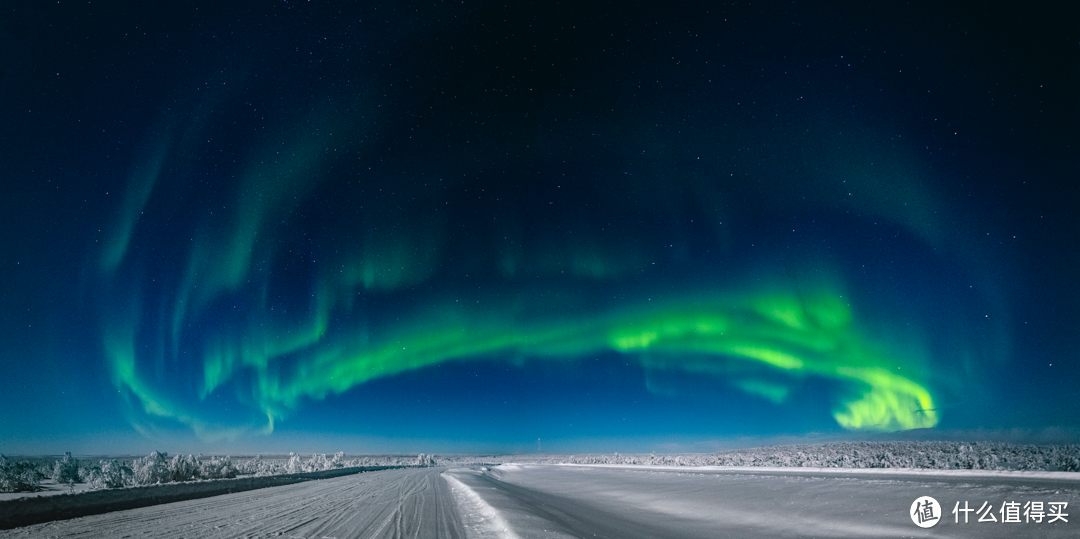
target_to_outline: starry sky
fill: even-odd
[[[816,3],[395,1],[61,2],[14,2],[0,18],[0,231],[0,450],[8,454],[278,450],[476,452],[708,450],[731,440],[902,435],[1003,435],[1019,441],[1074,438],[1080,427],[1080,327],[1079,33],[1077,5],[918,2],[824,7]]]

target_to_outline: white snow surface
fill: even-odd
[[[518,535],[509,529],[509,526],[499,513],[473,490],[451,474],[444,473],[443,476],[448,483],[455,500],[468,539],[519,539]],[[456,469],[450,471],[462,474],[474,473],[469,469]]]
[[[422,538],[433,537],[459,539],[464,537],[456,508],[446,482],[439,475],[440,469],[412,468],[377,471],[171,503],[57,521],[0,531],[0,538],[17,537],[79,538],[130,537],[153,538],[257,538],[270,537],[293,538]]]
[[[129,537],[444,538],[519,539],[585,537],[636,539],[740,537],[778,539],[792,537],[1080,537],[1080,473],[870,469],[511,464],[489,467],[396,469],[372,472],[39,524],[0,532],[0,537]],[[998,511],[1004,502],[1065,502],[1068,522],[1003,523]],[[922,496],[934,496],[943,508],[939,524],[929,529],[918,528],[908,516],[912,502]],[[955,503],[966,501],[975,509],[990,503],[996,522],[980,522],[973,512],[968,523],[954,521],[951,511]]]
[[[552,464],[556,466],[606,468],[616,468],[636,470],[663,470],[679,472],[693,471],[700,473],[740,473],[786,475],[802,475],[865,476],[869,478],[896,475],[931,478],[938,477],[944,478],[999,479],[1009,479],[1025,482],[1042,480],[1072,482],[1080,487],[1080,473],[1071,472],[1023,471],[999,470],[965,470],[906,468],[840,468],[808,467],[727,466],[701,466],[697,467],[646,465],[603,464]],[[522,466],[517,463],[509,463],[508,466]]]
[[[1080,513],[1072,522],[1002,523],[998,510],[1005,501],[1067,502],[1072,509],[1080,499],[1080,478],[1076,473],[898,470],[689,467],[506,464],[484,470],[446,472],[466,483],[500,513],[501,518],[523,538],[539,537],[684,538],[736,537],[1077,537],[1080,533]],[[913,501],[923,495],[935,496],[944,511],[937,526],[927,529],[918,528],[907,514]],[[984,501],[991,505],[998,522],[978,522],[973,512],[969,523],[953,522],[952,505],[967,500],[976,510]]]

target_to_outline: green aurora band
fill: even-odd
[[[822,377],[841,382],[848,389],[832,413],[838,424],[848,429],[893,430],[933,427],[938,421],[931,395],[923,384],[896,373],[900,365],[852,328],[852,312],[839,294],[822,290],[804,299],[795,294],[778,292],[745,297],[720,295],[546,323],[515,323],[512,316],[502,317],[446,307],[423,318],[423,326],[401,327],[382,339],[340,337],[331,340],[325,323],[316,323],[307,334],[279,340],[257,330],[239,336],[218,334],[205,352],[199,398],[203,400],[243,372],[250,375],[250,403],[267,416],[264,431],[271,432],[274,420],[287,417],[305,401],[343,393],[367,381],[444,362],[488,359],[570,361],[613,350],[637,361],[647,371],[677,371],[715,376],[746,392],[782,404],[793,385],[805,377]],[[161,393],[136,369],[134,327],[122,324],[109,333],[106,345],[116,386],[133,396],[147,415],[175,419],[193,428],[203,438],[230,436],[252,429],[216,426]]]
[[[435,281],[451,247],[443,245],[448,218],[436,212],[443,203],[397,215],[383,206],[358,210],[359,221],[330,239],[327,260],[309,272],[310,304],[285,309],[274,295],[297,284],[272,281],[271,270],[296,234],[286,219],[334,165],[340,140],[357,139],[364,122],[333,121],[318,113],[293,142],[267,144],[240,179],[230,211],[196,217],[177,252],[187,254],[173,287],[155,295],[146,279],[147,250],[136,255],[134,246],[158,241],[140,217],[160,186],[166,144],[133,174],[112,235],[106,241],[97,265],[104,286],[103,343],[113,383],[126,403],[129,421],[142,433],[153,434],[157,418],[181,423],[205,440],[232,438],[252,432],[272,433],[275,422],[289,417],[308,400],[321,400],[353,390],[366,382],[447,362],[498,361],[519,364],[528,361],[572,362],[614,352],[636,362],[647,373],[673,372],[714,377],[717,382],[778,405],[786,402],[803,379],[825,379],[842,388],[834,398],[833,419],[845,429],[887,431],[932,427],[939,422],[923,357],[917,342],[892,347],[873,340],[846,299],[842,286],[820,286],[803,291],[777,280],[736,292],[728,278],[715,289],[686,289],[653,301],[643,296],[615,305],[543,312],[545,294],[508,288],[500,295],[452,294]],[[485,255],[501,273],[499,286],[511,286],[526,271],[565,282],[613,286],[651,256],[631,242],[611,242],[595,228],[579,228],[586,241],[552,243],[527,252],[521,241],[499,240]],[[396,294],[414,308],[393,314],[365,312],[363,302]],[[246,409],[239,418],[223,419],[211,400],[231,391]],[[697,179],[685,185],[712,213],[718,194]],[[498,235],[515,238],[512,225]],[[414,181],[415,196],[424,196]]]

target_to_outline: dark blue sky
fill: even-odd
[[[828,7],[812,4],[686,3],[296,2],[145,5],[139,2],[17,2],[0,21],[0,168],[4,172],[0,248],[0,451],[8,453],[167,451],[535,451],[588,451],[705,450],[738,440],[804,436],[861,437],[923,428],[926,436],[1007,436],[1017,440],[1068,439],[1078,431],[1080,230],[1077,132],[1078,14],[1074,5],[1017,9],[977,2]]]

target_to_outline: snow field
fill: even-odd
[[[1076,538],[1080,517],[1070,516],[1068,522],[1043,523],[954,521],[949,510],[964,500],[976,509],[985,501],[996,511],[1006,502],[1067,502],[1067,514],[1080,504],[1080,475],[1068,473],[907,472],[896,470],[832,470],[782,469],[508,464],[495,467],[478,466],[472,469],[398,468],[64,520],[0,531],[0,537],[143,537],[177,539],[182,537],[391,538],[515,538],[519,539],[597,537],[629,539],[738,537],[748,539],[892,537]],[[915,526],[909,513],[912,502],[923,496],[935,496],[942,508],[939,525],[926,530]],[[121,491],[100,491],[100,495],[117,494]]]
[[[954,522],[950,512],[956,502],[968,501],[977,509],[984,501],[996,511],[1007,501],[1067,502],[1070,509],[1080,503],[1080,476],[1060,473],[1068,478],[1037,476],[1019,483],[1027,471],[1010,475],[967,472],[948,472],[936,475],[923,472],[912,474],[892,469],[890,475],[854,470],[828,475],[807,474],[788,468],[783,476],[752,468],[737,470],[723,469],[589,466],[503,465],[482,473],[474,480],[490,488],[474,490],[484,498],[506,496],[519,502],[516,507],[495,504],[504,518],[522,537],[547,535],[528,535],[516,526],[524,520],[515,510],[543,518],[570,537],[604,536],[625,539],[665,537],[696,538],[719,537],[767,538],[808,537],[1034,537],[1061,538],[1078,536],[1079,518],[1068,522],[1044,523],[962,522]],[[911,502],[923,495],[934,496],[944,509],[938,526],[924,530],[914,525],[908,513]]]
[[[60,505],[42,510],[48,518],[67,518],[63,504],[100,497],[108,513],[0,531],[0,538],[21,536],[76,537],[120,536],[167,537],[428,537],[521,539],[600,536],[624,539],[667,537],[920,537],[1080,537],[1080,445],[1028,446],[979,442],[847,442],[826,444],[779,446],[694,455],[614,455],[407,457],[397,463],[417,465],[457,464],[448,470],[419,467],[383,471],[252,491],[184,501],[140,493],[205,488],[231,481],[279,481],[268,473],[330,468],[327,473],[339,473],[341,464],[375,461],[322,456],[240,460],[234,468],[244,476],[233,480],[170,482],[159,486],[99,490],[76,496],[52,496]],[[1070,523],[954,523],[951,508],[966,501],[976,508],[985,503],[997,511],[1007,502],[1067,502]],[[133,462],[131,477],[165,478],[156,472],[194,469],[228,470],[229,459],[152,456]],[[46,471],[62,479],[73,475],[76,463],[67,458],[56,462],[0,461],[15,480]],[[944,512],[940,525],[926,530],[914,526],[907,512],[912,501],[922,496],[935,496]],[[19,503],[0,501],[0,528]],[[126,498],[141,499],[137,505],[126,505]],[[67,490],[68,484],[49,485]]]

